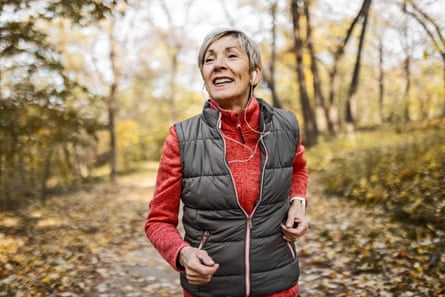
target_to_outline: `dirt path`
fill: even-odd
[[[316,184],[311,184],[310,205],[309,217],[311,224],[310,231],[298,243],[302,273],[300,282],[302,296],[393,296],[390,290],[394,287],[392,274],[387,275],[382,269],[373,265],[373,255],[375,248],[384,247],[386,243],[385,235],[381,234],[380,230],[386,230],[391,223],[370,210],[346,201],[332,198],[328,199],[321,197]],[[103,275],[106,280],[97,287],[99,292],[94,296],[181,296],[177,275],[163,260],[141,234],[141,221],[130,230],[134,234],[132,243],[114,246],[100,257],[109,269]],[[146,212],[146,204],[151,195],[152,184],[142,176],[137,179],[131,179],[121,180],[120,192],[132,194],[119,198],[126,201],[127,210],[134,213],[134,218],[140,217],[142,222]],[[405,296],[411,296],[408,292]]]
[[[111,297],[128,296],[177,297],[182,296],[177,273],[172,270],[154,249],[145,237],[143,227],[147,210],[147,204],[152,194],[154,181],[152,173],[122,177],[117,185],[103,184],[94,187],[87,191],[49,199],[45,205],[35,204],[17,214],[0,213],[0,296],[78,296]],[[412,249],[412,242],[400,235],[399,226],[392,223],[375,208],[368,209],[343,200],[321,197],[315,181],[311,181],[309,210],[310,230],[298,243],[301,271],[301,296],[439,296],[444,292],[443,283],[435,281],[435,271],[428,267],[429,255],[423,255],[417,247],[434,243],[435,238],[428,242],[416,243],[416,250]]]
[[[159,255],[146,238],[143,231],[143,226],[147,210],[147,204],[152,195],[154,183],[153,177],[141,175],[123,178],[119,181],[119,193],[124,193],[118,198],[125,203],[119,204],[109,210],[112,212],[118,212],[123,208],[127,212],[131,223],[128,228],[128,232],[132,235],[121,244],[111,245],[109,249],[101,252],[98,256],[101,260],[101,267],[99,271],[103,279],[95,288],[97,292],[90,296],[102,297],[135,296],[171,297],[182,296],[182,291],[179,286],[178,275]]]

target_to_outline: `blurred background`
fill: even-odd
[[[47,199],[103,181],[117,184],[127,176],[155,168],[169,127],[174,123],[200,112],[207,97],[197,64],[197,54],[200,43],[206,34],[215,27],[236,27],[246,32],[262,47],[264,76],[255,94],[276,106],[294,111],[301,124],[310,170],[324,196],[339,196],[371,208],[378,206],[402,225],[413,224],[420,229],[408,227],[411,238],[428,238],[428,252],[414,254],[426,256],[425,265],[433,267],[431,284],[440,279],[439,285],[443,290],[443,266],[445,217],[445,137],[443,132],[445,111],[445,1],[441,0],[305,0],[121,0],[46,0],[13,0],[0,2],[0,204],[1,218],[20,213],[25,206],[45,203]],[[356,254],[376,263],[383,263],[384,258],[374,259],[358,250]]]
[[[277,106],[294,110],[304,128],[304,141],[307,147],[314,146],[321,139],[331,139],[340,132],[379,126],[388,123],[402,125],[408,122],[443,117],[445,113],[445,41],[443,35],[445,3],[441,1],[271,1],[226,0],[216,1],[191,0],[187,1],[7,1],[1,3],[0,80],[0,204],[3,208],[12,206],[31,194],[45,195],[51,188],[69,185],[108,174],[113,181],[117,174],[136,169],[141,162],[158,159],[163,141],[171,124],[199,112],[207,98],[197,65],[197,51],[203,37],[214,27],[233,26],[244,30],[262,46],[265,76],[257,95]]]

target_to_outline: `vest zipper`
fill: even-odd
[[[246,218],[246,232],[244,257],[245,263],[245,296],[249,297],[251,292],[250,281],[250,248],[251,242],[250,238],[251,234],[251,230],[253,227],[252,219],[256,209],[260,203],[262,198],[264,177],[265,168],[269,157],[267,149],[262,138],[260,140],[265,152],[265,158],[262,167],[261,177],[260,182],[260,187],[259,200],[256,204],[251,214],[249,216],[244,209],[240,204],[237,190],[233,175],[227,162],[226,153],[226,142],[221,132],[221,120],[222,116],[220,112],[217,124],[218,132],[223,140],[224,148],[224,156],[225,164],[230,174],[233,187],[234,187],[237,204],[244,214]],[[240,122],[237,127],[240,132],[240,136],[244,144],[244,138],[242,134]]]
[[[246,239],[244,255],[245,259],[245,296],[248,297],[250,296],[251,287],[250,286],[250,248],[251,240],[250,240],[252,224],[252,218],[253,212],[252,215],[248,216],[247,215],[246,232]]]
[[[245,296],[248,297],[250,296],[250,230],[252,225],[251,220],[253,213],[249,216],[244,209],[240,204],[237,190],[233,175],[227,162],[226,153],[226,143],[225,139],[222,134],[221,129],[221,112],[219,115],[217,127],[218,127],[218,131],[223,141],[224,147],[224,158],[226,167],[231,177],[232,184],[235,192],[236,200],[238,206],[246,217],[246,227],[245,234],[246,232],[245,243],[244,256],[245,268],[244,266],[245,272]],[[244,142],[244,140],[241,133],[240,126],[237,125],[238,130],[240,131],[241,138]]]
[[[265,155],[264,164],[263,162],[260,181],[260,188],[259,199],[256,204],[251,214],[247,216],[246,239],[246,248],[245,253],[246,263],[246,297],[249,297],[251,289],[250,284],[250,242],[251,230],[253,227],[253,221],[252,223],[253,216],[258,206],[261,202],[263,195],[263,184],[266,165],[269,157],[267,149],[262,138],[261,137],[260,141],[264,149]]]

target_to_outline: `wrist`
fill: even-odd
[[[189,246],[185,246],[180,249],[177,259],[177,265],[180,270],[185,269],[186,257],[185,253],[187,252],[186,250],[191,247]]]
[[[306,210],[306,200],[305,198],[296,196],[297,197],[294,197],[290,198],[290,202],[292,206],[295,203],[300,203],[303,214],[305,214]]]

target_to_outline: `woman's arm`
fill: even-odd
[[[293,166],[293,172],[291,188],[289,198],[300,197],[306,199],[306,207],[307,205],[307,194],[308,174],[307,165],[306,167],[307,162],[304,156],[304,147],[301,142],[301,137],[300,142],[297,149],[294,159]]]
[[[290,195],[291,205],[288,211],[287,219],[285,223],[281,225],[284,239],[292,242],[295,241],[307,231],[308,227],[308,223],[305,216],[305,209],[307,205],[307,198],[306,193],[307,189],[308,175],[306,164],[306,160],[304,157],[304,147],[301,143],[301,137],[293,163],[293,174]]]
[[[162,151],[153,198],[150,203],[150,209],[145,224],[145,231],[147,237],[165,260],[176,270],[184,270],[179,266],[177,261],[180,250],[184,247],[189,245],[182,237],[177,228],[180,203],[180,199],[182,182],[182,174],[180,158],[180,150],[174,126],[172,126],[165,141]]]

